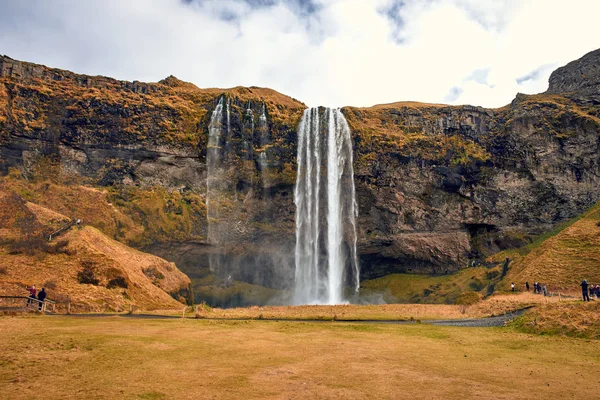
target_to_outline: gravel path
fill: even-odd
[[[499,316],[484,318],[473,319],[453,320],[444,320],[424,321],[424,323],[427,323],[440,326],[448,326],[471,327],[492,327],[503,326],[509,321],[523,314],[527,309],[523,309],[512,312]]]

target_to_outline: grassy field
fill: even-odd
[[[422,320],[478,318],[496,316],[541,303],[558,302],[558,298],[545,297],[526,293],[520,293],[512,295],[495,295],[485,300],[469,306],[436,304],[393,304],[371,305],[357,305],[353,304],[341,305],[270,306],[258,307],[233,308],[223,309],[198,306],[198,317],[208,319],[232,319],[236,318],[255,319],[273,319],[328,320],[349,321],[354,320]],[[181,311],[157,311],[157,313],[172,315],[181,315]],[[194,312],[189,307],[187,316],[195,316]]]
[[[510,328],[460,328],[423,325],[384,325],[329,322],[316,323],[298,322],[126,319],[110,317],[1,317],[0,323],[0,384],[3,399],[45,398],[50,399],[184,399],[188,398],[251,399],[342,399],[347,398],[386,399],[455,399],[474,398],[497,399],[530,399],[533,393],[540,398],[582,398],[600,389],[597,373],[600,367],[600,347],[597,342],[556,336],[546,337],[519,333]]]

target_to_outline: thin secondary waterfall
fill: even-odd
[[[356,293],[359,287],[359,267],[356,249],[356,219],[358,210],[355,195],[351,133],[346,120],[340,110],[328,108],[321,114],[318,108],[305,109],[298,131],[297,176],[294,199],[296,205],[295,296],[295,304],[338,304],[344,302],[344,286],[352,286]]]
[[[269,135],[269,131],[266,114],[266,108],[263,102],[261,114],[259,118],[259,123],[258,127],[260,138],[260,145],[262,150],[259,155],[259,161],[261,174],[263,194],[267,191],[266,190],[269,185],[269,180],[267,148],[268,144],[270,140]]]
[[[220,173],[222,157],[221,146],[221,137],[223,114],[223,98],[221,98],[213,111],[209,125],[209,133],[207,151],[207,194],[206,198],[208,229],[208,242],[214,245],[217,240],[214,223],[219,218],[219,209],[216,197],[218,186],[218,176]]]
[[[223,138],[223,108],[224,110],[223,98],[221,98],[213,111],[209,125],[209,132],[206,161],[207,165],[207,190],[206,201],[207,211],[208,233],[207,238],[209,244],[216,246],[220,245],[222,241],[222,231],[220,223],[221,214],[220,209],[220,196],[222,189],[224,171],[223,162],[223,147],[226,146],[229,135],[229,103],[227,103],[227,129]],[[221,258],[218,254],[209,254],[209,262],[211,271],[216,272],[220,272]]]

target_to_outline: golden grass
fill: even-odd
[[[480,318],[500,315],[540,303],[559,301],[558,298],[545,298],[541,296],[525,293],[517,293],[508,295],[496,295],[471,306],[457,305],[427,304],[392,304],[370,305],[357,305],[353,304],[341,305],[265,306],[261,307],[255,306],[251,307],[222,309],[199,306],[199,317],[207,319],[242,319],[335,320],[341,321],[364,320],[396,320],[400,321],[419,320]],[[190,309],[186,315],[193,316],[194,312]],[[171,315],[178,315],[173,312],[166,312]]]
[[[76,318],[60,317],[8,318],[0,319],[0,384],[4,398],[17,399],[43,398],[77,399],[83,397],[93,399],[187,399],[208,398],[231,399],[412,399],[419,398],[448,400],[471,398],[500,399],[530,399],[533,393],[542,398],[581,398],[600,389],[596,374],[600,364],[600,346],[583,340],[557,337],[547,338],[517,333],[509,329],[459,328],[418,325],[380,325],[337,323],[297,323],[293,322],[172,320],[126,320],[114,318]]]
[[[126,310],[131,303],[139,309],[174,308],[184,307],[167,293],[177,293],[181,289],[187,289],[190,281],[175,265],[155,256],[132,249],[103,235],[96,229],[88,226],[81,229],[73,229],[60,238],[69,242],[63,254],[47,254],[39,252],[33,255],[21,254],[10,254],[0,246],[0,263],[5,269],[6,273],[0,276],[0,291],[6,295],[26,295],[25,287],[33,284],[39,287],[53,286],[47,290],[49,299],[60,301],[59,312],[65,312],[66,302],[71,302],[71,312]],[[76,275],[82,268],[82,261],[92,262],[100,285],[80,284]],[[108,281],[118,277],[123,277],[129,286],[125,289],[118,287],[110,289],[106,288]],[[162,278],[158,279],[145,275],[144,269],[152,268]]]
[[[58,300],[63,311],[67,302],[72,303],[72,311],[101,311],[118,308],[122,310],[131,304],[141,309],[150,309],[170,307],[179,308],[181,303],[170,296],[169,292],[178,297],[181,290],[186,292],[191,282],[175,265],[160,258],[131,248],[106,236],[99,230],[91,226],[73,227],[49,245],[43,232],[52,232],[71,218],[39,205],[27,203],[18,195],[2,186],[0,190],[0,200],[4,206],[0,209],[0,264],[4,272],[0,275],[0,290],[5,295],[26,295],[25,286],[48,287],[48,299]],[[84,262],[92,264],[100,285],[80,284],[77,276]],[[69,194],[78,193],[81,201],[88,195],[104,197],[105,193],[95,190],[78,188],[71,190],[57,186]],[[115,278],[123,279],[128,287],[107,288],[109,282]],[[53,196],[48,196],[43,200],[52,203]],[[76,199],[71,199],[72,204],[77,204]]]
[[[566,302],[558,304],[543,304],[535,308],[528,312],[514,323],[518,329],[525,332],[546,335],[561,335],[594,339],[600,339],[600,302],[596,301],[590,302]]]
[[[513,260],[509,271],[501,287],[507,289],[510,282],[514,282],[520,287],[527,281],[531,284],[535,281],[547,284],[550,291],[561,291],[576,295],[580,291],[579,284],[582,279],[586,279],[591,283],[600,283],[600,202],[579,217],[570,222],[562,229],[557,232],[553,232],[554,236],[544,235],[545,240],[539,240],[526,247],[523,251],[516,251],[506,252],[497,256],[510,256]]]

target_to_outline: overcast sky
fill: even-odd
[[[600,47],[600,0],[22,0],[0,0],[0,53],[14,58],[92,75],[104,75],[127,80],[157,81],[171,74],[202,87],[265,86],[294,97],[310,105],[340,106],[344,105],[365,106],[404,100],[499,107],[509,103],[518,92],[537,93],[546,90],[548,77],[555,68]]]

